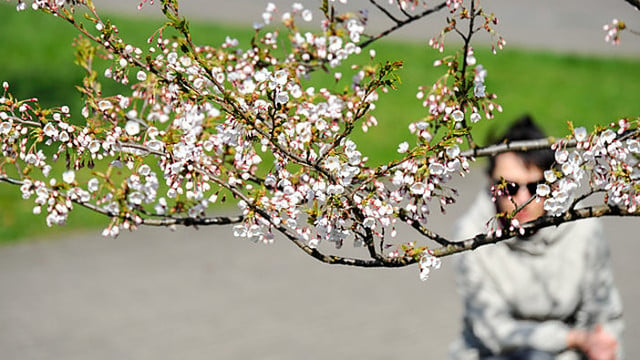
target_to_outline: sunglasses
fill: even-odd
[[[531,182],[524,184],[520,184],[513,182],[506,182],[506,186],[501,189],[504,195],[515,196],[523,185],[525,187],[531,196],[535,195],[537,190],[537,186],[542,183],[544,183],[544,180],[539,180],[537,181]],[[494,188],[497,188],[502,185],[502,181],[496,180],[494,183]]]

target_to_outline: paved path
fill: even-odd
[[[56,239],[44,239],[0,248],[0,358],[13,360],[212,359],[389,359],[407,358],[443,359],[448,345],[459,329],[460,304],[452,283],[453,276],[449,261],[424,284],[417,279],[417,269],[374,270],[327,266],[301,254],[295,247],[283,240],[272,246],[256,245],[232,238],[228,227],[171,232],[147,229],[115,239],[102,238],[97,234],[78,234]],[[527,2],[526,18],[519,17],[513,0],[489,1],[502,11],[503,33],[514,34],[511,43],[579,52],[601,52],[609,48],[605,45],[587,45],[582,38],[603,38],[599,27],[617,14],[629,15],[628,6],[622,2],[565,0],[560,2],[550,0]],[[640,345],[634,340],[640,331],[640,288],[636,279],[640,269],[637,219],[606,219],[613,254],[614,269],[626,308],[626,349],[629,359],[640,358]],[[259,16],[262,7],[257,0],[214,1],[184,0],[185,11],[202,19],[250,22]],[[476,176],[460,182],[463,202],[449,210],[453,215],[464,210],[480,181]],[[96,0],[112,10],[132,12],[138,0]],[[451,231],[450,218],[432,219],[433,226],[447,235]],[[617,49],[623,54],[638,54],[638,47]],[[409,32],[413,38],[426,29],[419,27]],[[400,236],[411,240],[412,234],[402,229]],[[567,34],[568,43],[556,34]],[[596,31],[586,35],[594,22]],[[144,10],[144,15],[152,15],[153,10]]]
[[[496,14],[500,21],[497,31],[502,34],[510,45],[587,54],[630,55],[640,55],[640,38],[625,34],[621,45],[616,48],[604,42],[603,25],[609,23],[615,18],[625,20],[633,29],[640,30],[640,14],[623,0],[538,0],[534,1],[500,0],[481,1],[485,9]],[[272,2],[282,11],[288,10],[293,0],[181,0],[180,5],[183,13],[193,19],[251,25],[254,21],[259,20],[267,2]],[[397,39],[423,41],[437,34],[444,25],[443,13],[435,16],[432,21],[417,22],[393,35]],[[134,16],[161,16],[158,7],[143,7],[142,12],[135,9],[140,0],[94,0],[98,7]],[[379,29],[381,24],[388,25],[378,12],[370,11],[370,26],[374,29]],[[311,10],[317,8],[318,0],[297,0]],[[359,0],[350,0],[353,8],[366,2]],[[441,2],[430,0],[429,3],[435,4]]]
[[[197,359],[394,359],[407,358],[444,359],[447,347],[459,330],[461,307],[454,286],[450,259],[425,283],[419,282],[416,267],[390,270],[359,269],[324,265],[306,256],[284,239],[269,247],[232,238],[229,226],[199,230],[185,229],[175,232],[147,229],[113,239],[103,238],[96,234],[80,234],[64,238],[39,240],[0,248],[0,347],[3,359],[30,360]],[[640,346],[635,339],[640,330],[640,288],[637,282],[640,264],[636,259],[640,244],[633,235],[638,231],[637,219],[606,219],[612,249],[615,273],[624,303],[627,326],[626,349],[630,359],[639,358]],[[477,175],[461,182],[462,197],[468,200],[479,182]],[[448,235],[451,224],[447,217],[435,217],[432,221],[436,230]],[[465,210],[469,201],[463,201],[450,209],[451,215]],[[409,240],[415,235],[402,228],[399,237]]]

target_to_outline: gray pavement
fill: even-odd
[[[161,229],[145,229],[113,239],[95,233],[70,235],[63,238],[37,240],[0,248],[0,358],[22,360],[84,359],[101,360],[125,359],[148,360],[191,359],[390,359],[407,358],[444,359],[448,345],[460,329],[461,304],[455,290],[450,258],[445,258],[443,265],[427,282],[419,282],[416,266],[400,269],[364,269],[325,265],[303,254],[292,244],[281,238],[273,245],[259,245],[232,238],[230,226],[172,231]],[[640,263],[636,260],[640,245],[634,235],[638,230],[637,219],[610,218],[605,220],[612,251],[615,275],[625,306],[625,348],[629,359],[639,358],[640,346],[634,339],[640,331],[640,290],[636,278],[640,270]],[[462,201],[450,208],[449,216],[436,216],[431,220],[435,230],[449,236],[452,217],[466,209],[480,182],[480,170],[468,179],[459,180]],[[398,236],[409,241],[417,235],[402,227]]]
[[[98,233],[73,234],[60,238],[45,238],[0,248],[0,359],[18,360],[81,359],[157,359],[388,359],[407,358],[444,359],[448,345],[458,332],[461,308],[454,286],[450,259],[425,283],[419,282],[416,267],[390,270],[339,267],[322,264],[306,256],[284,239],[271,246],[257,245],[233,238],[229,226],[171,231],[161,229],[145,229],[113,239],[101,237]],[[525,2],[497,0],[487,2],[503,8],[503,33],[517,34],[512,43],[587,53],[605,51],[581,44],[588,25],[596,23],[597,43],[602,37],[600,27],[616,14],[630,16],[629,7],[621,1],[545,1]],[[640,270],[637,219],[605,219],[614,262],[614,270],[625,306],[626,332],[626,350],[629,359],[640,358],[640,344],[634,341],[640,330],[640,287],[635,279]],[[246,0],[226,1],[184,0],[183,5],[186,12],[201,19],[216,21],[231,19],[249,23],[260,15],[263,2]],[[433,229],[449,235],[455,215],[464,211],[480,183],[480,170],[469,178],[460,180],[461,202],[449,209],[449,216],[437,216],[432,219]],[[135,14],[136,0],[97,0],[111,10]],[[409,240],[416,236],[408,230],[400,229],[400,237]],[[615,50],[625,56],[638,53],[637,45],[630,50]],[[568,44],[555,35],[560,33],[573,37]],[[528,14],[523,18],[517,18],[516,5]],[[568,23],[579,29],[576,33],[566,30]],[[426,30],[419,28],[410,32],[414,37]],[[153,9],[143,10],[143,16],[153,16]]]
[[[603,26],[615,18],[626,21],[631,28],[640,31],[640,14],[623,0],[538,0],[534,1],[514,0],[487,0],[480,2],[487,11],[495,13],[499,20],[499,25],[496,29],[506,40],[508,46],[547,49],[563,52],[586,54],[605,54],[609,56],[627,56],[640,55],[640,38],[629,34],[624,34],[622,43],[615,47],[604,42]],[[259,21],[267,3],[272,1],[281,12],[289,10],[294,0],[236,0],[232,1],[212,0],[181,0],[180,5],[182,12],[190,18],[196,20],[252,25],[255,21]],[[424,21],[414,23],[391,36],[395,39],[424,42],[442,29],[446,13],[441,12]],[[106,10],[133,16],[161,16],[158,6],[144,6],[140,12],[135,8],[141,0],[93,0],[97,6]],[[369,11],[370,19],[369,26],[372,32],[390,24],[379,12]],[[297,0],[307,8],[316,9],[319,2],[315,0]],[[353,9],[358,9],[369,3],[361,0],[351,0],[348,5]],[[441,1],[428,1],[429,4],[437,4]],[[344,6],[335,1],[336,7]],[[380,4],[388,0],[380,0]]]
[[[183,231],[169,235],[158,231],[146,231],[112,240],[89,235],[24,244],[0,249],[0,325],[0,347],[3,359],[150,359],[389,359],[415,357],[440,359],[456,331],[459,309],[448,270],[438,273],[427,285],[419,282],[415,267],[399,270],[372,270],[325,266],[299,253],[292,245],[282,241],[273,246],[254,245],[232,238],[228,229],[207,229],[199,232]]]

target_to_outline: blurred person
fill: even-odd
[[[457,288],[464,301],[463,328],[461,337],[451,345],[450,354],[451,360],[511,360],[515,359],[536,360],[562,359],[618,360],[623,358],[621,339],[623,327],[621,301],[613,279],[609,250],[598,219],[585,219],[539,230],[529,237],[517,237],[455,256]],[[511,212],[535,195],[537,184],[543,181],[544,170],[551,168],[554,162],[554,152],[548,149],[528,152],[505,152],[490,159],[487,171],[490,183],[486,191],[481,191],[473,204],[456,226],[456,239],[467,239],[485,231],[488,221],[498,213]],[[499,142],[540,139],[546,136],[529,116],[523,116],[511,126]],[[521,225],[545,214],[542,200],[537,199],[532,201],[515,215]],[[502,184],[504,194],[492,202],[490,187]]]

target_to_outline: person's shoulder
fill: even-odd
[[[598,239],[603,239],[603,227],[601,219],[597,218],[588,218],[574,221],[566,224],[568,232],[572,237],[575,236],[583,238]]]
[[[568,223],[562,224],[566,227],[562,237],[573,249],[581,249],[592,256],[609,252],[608,251],[608,243],[604,233],[603,222],[598,218],[590,218],[586,219],[582,219]]]

